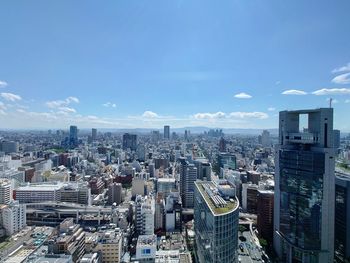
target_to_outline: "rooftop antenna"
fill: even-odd
[[[329,107],[332,108],[332,103],[333,99],[331,98],[330,97],[329,103]]]

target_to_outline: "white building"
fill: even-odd
[[[9,205],[5,206],[1,209],[2,221],[3,227],[6,231],[6,235],[10,236],[19,231],[24,227],[26,226],[26,210],[25,205],[19,204],[20,203],[16,201],[12,201]]]
[[[14,190],[14,199],[19,201],[21,203],[34,203],[50,201],[59,201],[60,195],[60,189],[62,188],[63,184],[59,183],[55,184],[29,184],[25,186],[21,186]]]
[[[154,232],[155,222],[155,202],[153,197],[151,196],[141,197],[143,196],[138,195],[136,198],[136,228],[139,234],[144,235],[152,235]]]
[[[140,235],[138,238],[136,249],[136,260],[141,261],[149,261],[154,262],[156,256],[157,246],[157,239],[156,235]]]
[[[12,194],[12,190],[11,181],[7,179],[0,179],[0,204],[9,204],[12,198],[11,199]]]

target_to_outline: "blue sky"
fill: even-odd
[[[64,128],[73,123],[82,128],[97,127],[105,128],[160,127],[167,123],[174,127],[199,126],[234,128],[274,128],[278,126],[278,111],[288,109],[327,107],[330,96],[334,99],[335,117],[335,127],[350,132],[348,113],[350,109],[350,2],[346,0],[328,1],[233,0],[227,1],[185,0],[53,1],[0,1],[0,128]]]

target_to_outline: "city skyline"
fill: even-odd
[[[297,1],[282,4],[277,1],[266,3],[259,2],[223,1],[219,5],[205,1],[157,1],[149,6],[147,2],[135,3],[129,1],[107,2],[103,5],[85,1],[46,3],[42,1],[35,4],[1,2],[0,30],[3,38],[0,51],[0,120],[2,128],[29,129],[65,128],[72,124],[82,128],[161,128],[164,124],[175,128],[197,126],[229,128],[278,128],[278,111],[288,109],[328,107],[328,99],[332,98],[335,111],[335,128],[345,131],[350,131],[346,113],[350,108],[350,37],[345,33],[350,20],[347,11],[350,5],[347,1],[309,3]]]

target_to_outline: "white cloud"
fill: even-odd
[[[242,92],[240,93],[239,93],[233,96],[236,98],[243,99],[248,99],[252,98],[252,96],[246,93]]]
[[[333,68],[332,73],[347,72],[350,72],[350,63],[348,63],[348,64],[339,68],[334,69]]]
[[[63,100],[57,100],[45,102],[47,107],[55,109],[55,108],[66,107],[72,103],[79,103],[79,99],[75,97],[70,96]]]
[[[214,113],[198,113],[192,116],[196,119],[220,119],[225,118],[226,114],[222,112],[218,112]]]
[[[160,116],[156,113],[151,111],[145,111],[142,115],[142,117],[147,118],[157,118]]]
[[[346,103],[350,103],[350,99],[346,99],[345,102]]]
[[[6,105],[2,102],[0,102],[0,114],[2,115],[6,115],[5,109],[6,110],[7,109]]]
[[[346,73],[339,75],[333,78],[332,81],[333,83],[340,84],[350,84],[350,73]]]
[[[115,103],[107,102],[103,104],[101,104],[105,107],[109,107],[116,108],[116,104]]]
[[[245,119],[246,118],[251,119],[249,118],[258,119],[267,119],[269,117],[268,114],[261,112],[232,112],[228,115],[233,118]]]
[[[306,92],[302,90],[298,90],[292,89],[290,90],[286,90],[281,93],[284,95],[307,95],[307,92]]]
[[[76,110],[74,108],[68,107],[59,107],[58,110],[59,108],[59,113],[67,113],[65,114],[72,113],[76,113]]]
[[[14,102],[17,101],[21,100],[22,98],[18,95],[11,93],[1,93],[0,95],[6,100]]]
[[[275,111],[277,109],[274,107],[270,107],[269,106],[268,111]]]
[[[8,83],[5,81],[0,80],[0,88],[4,88],[8,86]]]
[[[329,89],[325,88],[323,89],[317,90],[313,92],[312,93],[312,94],[317,95],[346,95],[350,94],[350,89],[346,88],[335,88]]]

